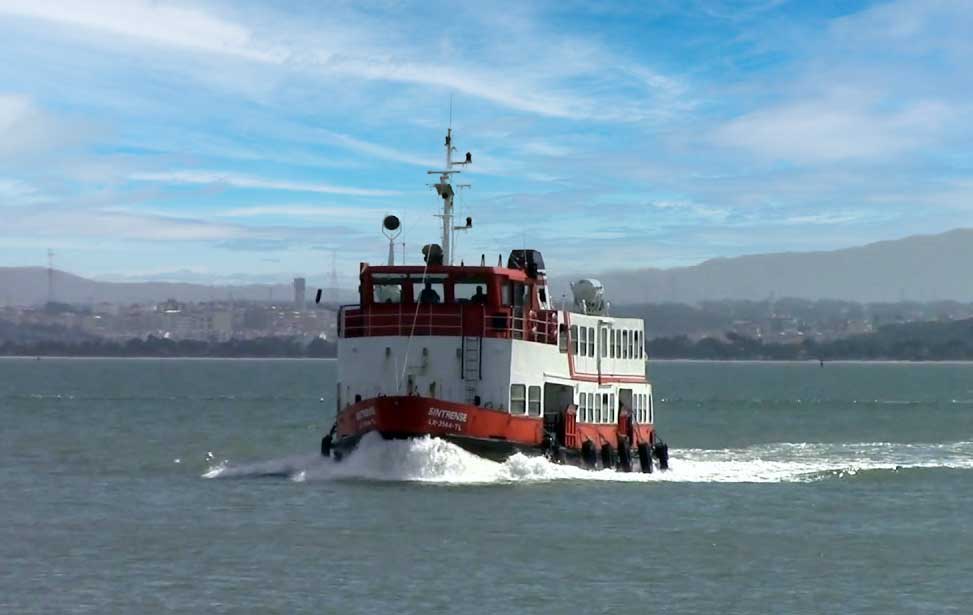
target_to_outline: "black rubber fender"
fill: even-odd
[[[657,441],[653,448],[653,455],[659,462],[659,466],[661,470],[665,470],[669,469],[669,458],[668,445],[662,441]]]
[[[581,456],[584,466],[589,469],[593,469],[597,467],[598,454],[594,442],[589,439],[582,444],[581,451]]]
[[[618,444],[618,469],[624,472],[632,472],[632,455],[631,446],[627,437],[625,436],[620,436]]]
[[[610,444],[605,443],[601,448],[601,455],[602,467],[605,469],[610,469],[615,468],[617,461],[615,448]]]
[[[653,466],[651,450],[649,444],[646,442],[640,442],[637,446],[637,451],[640,463],[642,473],[653,473]]]

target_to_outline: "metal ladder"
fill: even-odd
[[[481,378],[481,338],[476,336],[463,336],[462,361],[462,374],[464,382],[467,403],[473,403],[478,391],[478,383]]]

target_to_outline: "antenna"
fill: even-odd
[[[451,131],[452,124],[452,120],[453,100],[453,95],[454,94],[450,93],[449,112],[449,122],[448,127]]]
[[[443,261],[447,266],[452,264],[453,253],[452,246],[452,236],[455,230],[467,230],[472,228],[472,219],[468,217],[464,226],[453,226],[455,190],[451,182],[451,176],[461,171],[452,169],[456,166],[464,166],[472,163],[471,153],[467,152],[463,161],[456,162],[452,161],[452,154],[455,148],[452,144],[451,125],[445,138],[446,162],[444,170],[431,170],[426,173],[434,176],[435,174],[441,175],[439,183],[433,185],[443,202],[443,209],[441,214],[436,215],[442,219],[442,241]],[[450,107],[450,125],[452,113],[452,101]]]

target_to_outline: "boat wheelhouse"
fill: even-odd
[[[322,453],[340,457],[353,448],[364,434],[375,431],[387,438],[430,436],[444,438],[486,458],[503,459],[516,452],[546,455],[557,462],[572,462],[589,467],[652,470],[654,456],[662,468],[667,467],[667,448],[655,438],[652,386],[647,380],[644,329],[641,319],[609,317],[598,283],[587,279],[574,286],[573,306],[554,306],[541,253],[534,250],[515,250],[494,266],[487,266],[485,255],[476,266],[452,265],[452,232],[472,226],[453,227],[450,173],[442,172],[437,190],[444,200],[442,245],[426,245],[424,265],[395,265],[391,242],[388,265],[360,264],[359,303],[339,310],[337,418],[331,433],[322,440]],[[451,134],[447,136],[447,168],[472,162],[451,163]],[[395,217],[385,228],[399,229]]]

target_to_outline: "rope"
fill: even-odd
[[[417,297],[413,297],[416,302],[416,306],[410,330],[406,351],[404,357],[402,372],[397,389],[401,390],[401,385],[405,380],[406,373],[408,366],[408,358],[411,351],[412,341],[414,337],[418,314],[421,304]],[[420,283],[424,288],[428,267],[428,254],[425,259],[425,263]]]

